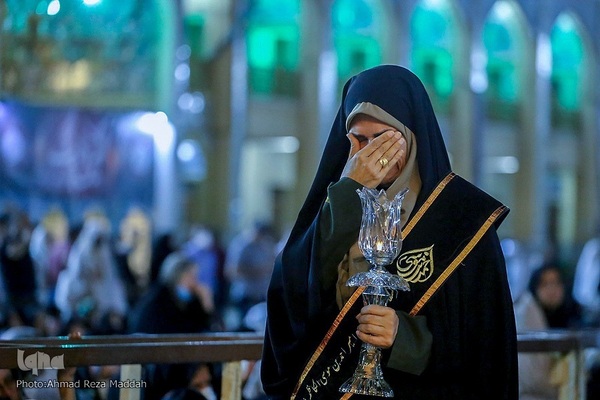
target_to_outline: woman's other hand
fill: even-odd
[[[357,317],[358,322],[357,333],[358,338],[365,342],[377,347],[384,348],[388,348],[392,346],[395,340],[398,329],[399,320],[395,310],[389,307],[374,305],[368,305],[363,307]]]

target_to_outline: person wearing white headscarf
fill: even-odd
[[[118,328],[128,309],[127,299],[123,283],[118,274],[110,242],[110,231],[104,223],[95,219],[89,219],[84,225],[70,251],[67,262],[67,266],[59,275],[56,288],[55,301],[65,322],[74,319],[81,319],[90,322],[94,328],[108,328],[104,324],[107,320],[116,321],[116,328]]]

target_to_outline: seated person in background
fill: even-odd
[[[575,328],[581,326],[581,307],[569,294],[570,292],[566,290],[562,272],[556,263],[548,262],[533,272],[529,284],[529,290],[541,308],[544,314],[548,328]]]
[[[587,241],[582,250],[575,268],[573,290],[573,296],[582,307],[583,322],[585,326],[595,327],[600,327],[600,231],[596,236]]]
[[[192,373],[187,387],[170,391],[164,396],[162,400],[217,400],[217,396],[213,388],[211,366],[205,363],[201,363],[190,369]]]
[[[151,333],[155,334],[174,333],[199,333],[209,329],[211,317],[214,306],[211,292],[208,288],[198,282],[197,277],[199,266],[181,254],[177,252],[168,256],[163,263],[158,282],[137,302],[129,316],[127,325],[129,333]]]
[[[56,286],[55,301],[64,323],[76,318],[84,319],[91,327],[94,334],[122,333],[124,320],[128,310],[128,306],[124,284],[118,273],[110,240],[110,225],[101,219],[91,218],[86,220],[69,253],[66,268],[60,272]]]
[[[566,328],[578,326],[578,305],[567,296],[560,269],[553,263],[545,263],[531,274],[528,289],[514,303],[517,328],[518,333],[529,331],[542,331],[551,328]],[[558,386],[564,383],[566,378],[559,373],[559,365],[560,359],[550,353],[519,353],[519,382],[520,400],[553,400],[558,399]]]
[[[170,334],[181,333],[199,333],[208,331],[211,325],[212,312],[214,308],[212,294],[209,289],[197,280],[199,266],[179,252],[175,252],[166,257],[161,267],[158,282],[137,302],[129,316],[127,325],[129,333]],[[190,365],[182,364],[150,365],[145,367],[147,387],[144,391],[144,400],[157,400],[170,390],[186,387],[188,383],[187,378],[187,369]]]
[[[257,222],[250,230],[241,234],[232,240],[228,249],[224,273],[229,282],[229,301],[237,310],[242,318],[251,307],[266,300],[268,286],[275,260],[276,239],[271,225]]]

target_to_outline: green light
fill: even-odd
[[[520,94],[518,82],[519,62],[522,58],[519,50],[518,41],[520,30],[519,21],[514,5],[506,1],[499,1],[493,7],[485,23],[483,31],[483,43],[487,52],[488,62],[486,68],[488,79],[488,95],[492,101],[498,101],[504,104],[516,104],[519,99]]]
[[[421,1],[416,7],[410,22],[410,31],[413,42],[412,61],[413,70],[421,79],[432,94],[432,100],[439,106],[445,105],[452,93],[454,87],[452,74],[453,66],[452,54],[456,38],[456,31],[452,9],[446,0]]]
[[[339,11],[336,14],[335,18],[339,25],[340,26],[352,26],[356,19],[356,16],[354,12],[350,8],[346,7],[339,7]]]
[[[483,36],[484,45],[489,53],[494,53],[506,51],[510,51],[512,46],[511,39],[511,35],[507,27],[496,23],[487,23],[485,26]]]
[[[582,39],[578,29],[578,24],[574,17],[567,13],[559,15],[551,32],[552,56],[552,77],[553,87],[558,104],[561,108],[567,111],[577,111],[580,107],[580,101],[581,81],[580,77],[584,59],[584,47]]]
[[[333,4],[332,17],[332,23],[334,30],[339,31],[343,30],[352,31],[362,30],[369,31],[374,31],[374,19],[373,15],[375,11],[375,6],[368,3],[363,0],[338,0]]]
[[[299,59],[300,39],[299,23],[300,17],[300,8],[298,0],[277,1],[271,0],[259,0],[252,4],[247,31],[247,56],[249,68],[249,82],[253,92],[268,94],[282,92],[291,93],[295,84],[294,79],[298,79],[294,75],[298,68]]]
[[[37,4],[36,9],[36,14],[40,15],[44,15],[47,14],[48,7],[48,3],[45,1],[41,1]]]
[[[277,34],[267,27],[254,27],[248,31],[248,57],[250,66],[260,68],[272,68],[275,64],[275,56],[274,45]]]
[[[381,14],[381,10],[375,7],[376,3],[362,0],[338,0],[333,4],[332,17],[332,23],[334,34],[334,44],[338,61],[338,80],[344,81],[353,75],[367,68],[380,64],[383,58],[379,36],[381,32],[381,25],[373,22],[380,19],[374,17],[377,13]]]

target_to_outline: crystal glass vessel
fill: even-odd
[[[365,286],[362,296],[365,305],[375,304],[385,306],[393,297],[396,292],[409,290],[409,285],[403,278],[396,274],[389,273],[384,267],[392,263],[400,252],[402,244],[400,216],[401,218],[401,206],[408,189],[401,190],[391,201],[387,197],[385,191],[367,188],[363,188],[357,191],[361,200],[362,208],[362,219],[358,242],[359,247],[366,259],[371,265],[369,271],[356,274],[347,281],[347,285],[351,287]],[[370,344],[363,343],[360,352],[359,361],[354,373],[340,388],[340,392],[385,397],[394,397],[394,393],[391,387],[384,379],[380,361],[381,357],[381,349]]]

